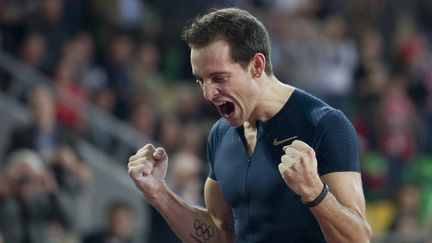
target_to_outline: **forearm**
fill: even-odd
[[[318,205],[310,209],[312,213],[318,221],[320,225],[325,237],[328,242],[369,242],[372,236],[372,232],[371,228],[367,222],[359,213],[354,210],[339,203],[332,193],[328,193],[324,200]]]
[[[157,197],[149,200],[149,201],[167,222],[180,239],[184,242],[196,243],[205,242],[210,243],[233,242],[233,230],[229,228],[225,228],[219,223],[215,222],[215,221],[205,208],[196,207],[188,204],[183,200],[168,189],[165,184],[158,189]]]

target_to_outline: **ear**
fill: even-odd
[[[257,53],[252,57],[251,64],[251,74],[253,78],[259,78],[263,75],[265,68],[266,64],[266,60],[264,55],[261,53]]]

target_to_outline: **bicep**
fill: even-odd
[[[233,218],[231,207],[228,204],[223,198],[223,196],[218,184],[218,182],[210,178],[207,178],[204,189],[205,202],[207,210],[212,217],[217,227],[223,230],[230,238],[234,235],[233,225],[234,227]]]
[[[356,172],[333,172],[321,176],[321,178],[329,187],[330,192],[332,193],[341,204],[354,210],[364,218],[365,218],[365,201],[362,186],[361,177],[360,173]]]

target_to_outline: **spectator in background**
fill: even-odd
[[[144,90],[148,92],[155,93],[160,93],[165,81],[160,70],[160,65],[161,59],[159,50],[155,43],[147,41],[138,46],[137,54],[134,59],[132,66],[132,76],[134,90]]]
[[[359,42],[360,62],[355,74],[355,88],[354,99],[358,105],[356,111],[355,118],[358,122],[362,122],[364,126],[361,132],[363,136],[365,136],[369,149],[377,150],[378,146],[378,132],[380,128],[380,105],[381,95],[384,91],[386,85],[388,84],[390,71],[388,65],[385,61],[384,54],[383,36],[378,30],[368,27],[362,34]]]
[[[202,103],[202,99],[198,93],[196,88],[189,85],[184,85],[177,88],[175,93],[176,97],[175,106],[176,114],[183,125],[189,122],[201,122],[203,119],[201,112]]]
[[[399,76],[394,76],[389,82],[389,83],[381,101],[381,113],[382,115],[380,120],[382,125],[379,144],[381,151],[388,160],[389,176],[389,192],[392,193],[395,189],[401,185],[402,181],[403,172],[416,152],[415,129],[416,117],[412,102],[407,95],[404,88],[406,87],[407,81],[405,77]]]
[[[126,119],[128,117],[130,110],[130,97],[132,97],[134,93],[133,88],[133,83],[130,71],[130,63],[133,52],[134,54],[135,47],[133,41],[131,37],[125,34],[120,34],[115,36],[111,42],[108,52],[108,57],[106,61],[106,69],[110,78],[110,83],[115,89],[118,98],[116,106],[115,114],[118,118],[122,119]]]
[[[198,156],[203,159],[206,159],[206,152],[205,148],[206,138],[204,134],[204,126],[199,123],[196,123],[190,122],[188,123],[183,125],[182,134],[183,132],[183,136],[181,147],[180,149],[186,151],[190,153]]]
[[[404,88],[413,104],[413,108],[418,117],[422,119],[416,124],[418,148],[419,152],[430,151],[429,148],[431,141],[430,132],[432,131],[432,127],[429,119],[430,113],[427,109],[428,97],[430,97],[430,77],[431,63],[432,59],[431,54],[432,47],[429,40],[427,38],[427,34],[419,31],[417,26],[413,24],[414,20],[411,18],[405,17],[400,21],[399,32],[399,42],[396,47],[395,53],[396,57],[395,59],[396,69],[408,78]]]
[[[351,99],[354,83],[354,73],[358,63],[357,50],[354,41],[347,36],[347,25],[346,20],[341,16],[335,15],[327,17],[324,23],[324,41],[322,44],[319,56],[319,78],[317,80],[316,86],[320,87],[320,96],[330,105],[341,110],[346,114],[350,115],[352,112],[352,106]]]
[[[132,97],[130,102],[131,106],[129,108],[130,110],[127,123],[128,122],[132,129],[129,130],[128,137],[128,141],[134,141],[131,143],[125,143],[121,142],[115,144],[115,151],[108,152],[111,154],[115,153],[117,158],[126,158],[137,149],[138,144],[143,144],[154,139],[157,131],[159,112],[156,106],[154,106],[152,95],[145,92],[145,91],[140,94],[138,93]]]
[[[113,151],[117,145],[114,137],[103,127],[98,126],[97,124],[92,122],[88,122],[87,124],[85,137],[94,145],[99,148],[108,153]],[[106,115],[113,114],[117,98],[115,92],[112,87],[107,85],[106,86],[94,91],[93,95],[90,95],[92,104],[102,112]]]
[[[172,154],[176,152],[180,147],[183,142],[182,126],[177,116],[169,115],[164,115],[160,121],[158,133],[155,139],[161,143],[166,144],[166,150],[168,154]]]
[[[146,32],[154,33],[157,29],[158,25],[158,19],[157,17],[148,6],[146,2],[138,0],[116,0],[116,15],[115,24],[121,29],[129,31],[133,33]]]
[[[115,31],[122,30],[137,36],[143,35],[155,37],[161,32],[159,20],[160,16],[154,13],[153,9],[145,1],[131,0],[96,0],[91,2],[92,8],[95,16],[99,23],[96,27],[96,30],[100,39],[110,39]]]
[[[75,139],[66,129],[58,124],[56,120],[55,109],[55,100],[52,92],[47,86],[37,86],[29,93],[28,104],[33,120],[31,125],[22,127],[18,127],[12,133],[8,151],[11,152],[21,148],[26,148],[35,150],[41,157],[53,174],[61,192],[61,197],[68,203],[67,207],[69,215],[72,220],[76,214],[74,213],[76,200],[75,200],[78,195],[86,186],[89,182],[91,177],[90,170],[86,164],[82,161],[77,153],[74,149]]]
[[[54,86],[56,91],[59,95],[57,97],[56,107],[57,119],[59,123],[74,130],[79,134],[82,134],[85,124],[85,120],[83,114],[80,112],[87,99],[84,91],[79,85],[76,80],[76,75],[77,67],[75,63],[69,61],[65,59],[61,60],[55,70],[54,77]]]
[[[40,72],[47,74],[49,70],[49,65],[47,61],[47,46],[46,39],[41,33],[37,32],[30,32],[25,34],[18,47],[18,56],[29,69],[33,68]],[[22,80],[18,80],[23,77],[16,77],[10,81],[9,93],[16,95],[18,95],[20,99],[24,97],[29,85],[33,85],[35,81],[30,79]]]
[[[25,64],[42,72],[47,73],[48,69],[46,61],[47,47],[46,39],[41,33],[35,32],[29,32],[24,38],[20,46],[19,57]]]
[[[95,59],[95,44],[92,36],[89,32],[85,31],[80,31],[72,40],[72,44],[70,50],[70,55],[74,58],[73,62],[75,63],[76,69],[76,82],[81,88],[88,97],[94,92],[99,89],[104,88],[108,83],[108,75],[104,68],[97,63]]]
[[[106,214],[107,218],[105,228],[101,230],[93,232],[83,237],[83,243],[132,243],[134,239],[134,234],[135,220],[133,210],[131,206],[125,202],[120,201],[116,202],[112,202],[108,209]]]
[[[69,139],[69,136],[65,134],[65,130],[58,126],[56,119],[56,110],[55,112],[56,103],[53,91],[47,86],[42,85],[33,87],[29,92],[27,96],[27,107],[29,108],[32,121],[31,125],[17,127],[16,130],[12,132],[12,136],[10,140],[9,152],[19,148],[28,148],[33,149],[40,154],[44,160],[50,161],[53,156],[55,145]]]
[[[400,187],[397,194],[395,198],[396,214],[395,214],[389,229],[389,232],[393,233],[388,242],[425,242],[424,236],[421,227],[419,223],[418,218],[420,199],[420,194],[419,190],[417,186],[407,184]]]
[[[184,151],[179,151],[174,154],[171,161],[170,168],[168,172],[167,183],[174,192],[181,197],[188,203],[194,205],[204,205],[202,187],[204,179],[203,176],[203,170],[202,166],[203,162],[194,154]]]
[[[157,121],[157,112],[155,108],[151,104],[147,103],[143,103],[137,102],[139,103],[134,104],[131,110],[130,122],[131,124],[141,136],[151,139],[155,137]]]
[[[27,30],[28,26],[27,20],[36,10],[38,6],[38,1],[28,0],[17,1],[13,0],[4,0],[0,2],[0,20],[1,30],[4,34],[3,43],[1,46],[3,49],[13,53],[17,53],[18,48],[17,44],[21,41]]]
[[[299,17],[297,18],[280,14],[280,15],[273,16],[272,28],[274,37],[278,37],[273,40],[280,53],[275,53],[276,63],[275,70],[280,71],[281,75],[286,81],[288,83],[313,93],[318,94],[320,91],[321,86],[317,84],[317,80],[320,80],[319,71],[317,68],[319,61],[318,57],[321,45],[321,32],[319,23],[311,19]],[[296,31],[301,28],[304,31]],[[289,65],[285,65],[288,61]]]
[[[401,215],[411,215],[415,217],[417,217],[419,212],[420,193],[419,189],[416,185],[412,184],[404,184],[399,187],[393,199],[395,203],[396,208],[397,208],[396,212],[397,212],[394,218],[393,222],[396,222],[398,217]],[[395,228],[393,227],[391,226],[391,228]]]
[[[38,6],[38,8],[29,19],[28,27],[32,30],[37,31],[43,34],[47,41],[47,46],[49,46],[49,49],[47,49],[47,61],[50,67],[54,67],[60,56],[61,50],[63,45],[72,34],[71,23],[66,21],[64,17],[64,7],[66,1],[62,0],[42,0]]]
[[[3,167],[0,179],[0,232],[4,233],[5,242],[27,243],[50,242],[53,236],[49,229],[54,225],[63,226],[70,224],[69,219],[65,211],[65,206],[60,199],[57,184],[53,176],[40,157],[34,151],[26,149],[16,151],[10,155],[8,162]]]
[[[426,242],[424,236],[421,231],[419,225],[415,216],[410,214],[400,214],[394,223],[393,221],[392,229],[388,231],[391,233],[388,237],[385,242],[392,243],[421,243]]]

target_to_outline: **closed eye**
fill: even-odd
[[[213,77],[213,81],[217,83],[221,83],[227,80],[228,78],[228,76],[226,75],[216,75]]]

